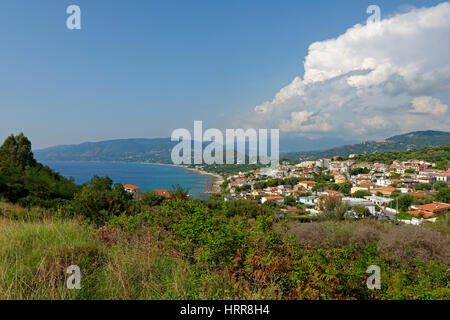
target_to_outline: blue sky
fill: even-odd
[[[329,1],[265,1],[258,0],[234,1],[180,1],[46,0],[39,1],[1,0],[0,8],[0,140],[9,134],[23,131],[32,141],[35,148],[117,138],[148,137],[167,137],[174,129],[182,127],[192,128],[194,120],[204,120],[204,127],[233,128],[241,124],[242,117],[249,117],[256,106],[273,99],[274,95],[297,76],[303,77],[303,60],[308,54],[308,47],[314,42],[337,37],[355,24],[364,24],[367,18],[366,9],[371,3],[380,6],[383,16],[405,11],[411,6],[430,6],[440,1]],[[80,5],[82,13],[82,30],[68,30],[66,26],[66,7],[72,4]],[[446,89],[436,95],[441,98],[446,95]]]

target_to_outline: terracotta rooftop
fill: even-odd
[[[171,194],[169,190],[152,190],[155,192],[167,198],[171,198]]]
[[[136,190],[140,190],[140,188],[136,186],[129,184],[125,184],[124,183],[123,188],[127,189]]]
[[[423,205],[415,206],[420,210],[422,210],[434,212],[439,212],[447,210],[450,210],[450,204],[444,203],[433,202],[433,203]]]

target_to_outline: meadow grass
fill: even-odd
[[[188,263],[179,257],[166,255],[153,243],[138,244],[124,239],[112,245],[106,245],[96,239],[96,230],[91,226],[75,220],[41,219],[32,220],[34,213],[22,208],[8,205],[8,210],[15,218],[0,217],[0,299],[188,299],[191,288],[191,273]],[[66,268],[71,265],[78,265],[82,273],[81,290],[69,290],[66,286]],[[16,219],[19,211],[24,219]]]

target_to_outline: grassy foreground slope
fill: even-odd
[[[295,221],[273,222],[271,215],[255,218],[237,213],[234,217],[215,209],[215,213],[205,204],[200,202],[168,201],[141,214],[115,217],[100,228],[79,219],[53,217],[50,212],[25,209],[14,205],[2,204],[0,212],[0,299],[448,299],[450,295],[449,280],[448,221],[443,219],[436,226],[439,230],[402,225],[392,225],[372,220],[350,221],[324,221],[312,223],[300,223]],[[65,284],[67,267],[74,264],[82,269],[81,290],[68,290]],[[381,290],[368,290],[366,268],[373,264],[381,266]]]
[[[158,245],[153,243],[150,235],[144,233],[139,238],[133,239],[124,237],[120,242],[111,246],[98,239],[98,232],[90,225],[73,220],[54,220],[46,218],[38,221],[26,221],[0,217],[0,299],[187,299],[189,292],[190,271],[188,264],[181,259],[162,252]],[[78,265],[82,271],[82,290],[68,290],[65,283],[66,277],[66,268],[71,265]]]

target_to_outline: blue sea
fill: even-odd
[[[110,177],[115,183],[130,184],[140,187],[142,192],[147,190],[162,189],[170,190],[172,186],[178,184],[184,188],[189,190],[189,193],[195,198],[207,199],[208,195],[198,193],[206,191],[211,182],[211,176],[192,173],[191,171],[180,167],[152,164],[127,163],[117,162],[72,162],[50,161],[42,161],[43,164],[48,166],[55,171],[68,178],[73,177],[78,185],[88,181],[95,175],[103,177],[106,176]]]

